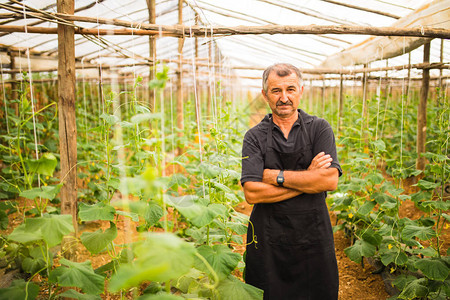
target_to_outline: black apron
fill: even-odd
[[[281,202],[266,204],[255,204],[250,219],[250,223],[248,227],[247,240],[245,282],[264,290],[264,299],[277,300],[293,299],[297,300],[337,300],[339,283],[332,229],[325,200],[326,192],[314,194],[303,194]],[[272,146],[273,141],[272,134],[273,122],[271,118],[267,137],[267,146],[264,161],[264,169],[291,170],[306,170],[313,159],[312,146],[304,123],[299,114],[301,128],[296,139],[295,152],[289,153],[276,151]]]

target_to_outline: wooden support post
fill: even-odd
[[[385,72],[386,79],[387,81],[385,87],[385,96],[386,98],[389,97],[390,87],[388,79],[388,76],[389,74],[387,69]],[[388,59],[386,59],[386,68],[390,67],[389,66]]]
[[[425,164],[426,162],[425,157],[422,157],[421,154],[426,152],[426,135],[427,113],[426,115],[428,93],[429,91],[429,82],[430,76],[429,69],[423,69],[422,85],[420,93],[419,106],[418,104],[417,127],[417,141],[416,146],[417,156],[416,165],[416,169],[421,170],[425,170]],[[424,46],[423,58],[424,62],[429,62],[430,56],[430,42],[426,42]]]
[[[71,214],[75,231],[75,238],[77,235],[77,172],[76,166],[77,160],[77,133],[75,109],[75,58],[74,35],[74,27],[58,24],[58,94],[59,102],[58,106],[59,122],[60,155],[61,175],[61,181],[63,184],[60,194],[61,204],[61,214]],[[57,0],[57,9],[58,13],[74,14],[74,0]],[[75,244],[73,240],[65,240],[62,246],[62,250],[65,257],[72,260],[76,260]]]
[[[150,64],[149,75],[149,82],[155,79],[156,69],[156,36],[149,36],[149,57],[153,60]],[[148,9],[149,19],[149,24],[156,24],[156,15],[155,0],[146,0]],[[155,111],[156,102],[155,97],[155,89],[149,88],[148,93],[148,101],[151,111]]]
[[[182,82],[183,76],[183,65],[182,61],[183,57],[183,52],[184,38],[178,38],[178,53],[179,59],[177,77],[177,105],[176,103],[177,111],[177,127],[179,131],[179,136],[183,135],[182,131],[184,126],[183,109],[183,86]],[[182,25],[183,21],[183,0],[178,0],[178,24]],[[177,149],[177,154],[180,155],[182,150],[179,146]]]
[[[11,76],[12,83],[11,84],[11,99],[9,100],[17,100],[18,98],[18,94],[17,89],[18,91],[18,86],[16,80],[17,80],[17,76],[16,73],[12,73]],[[15,69],[16,68],[15,63],[15,57],[11,52],[9,56],[10,57],[10,61],[11,69]],[[19,103],[15,103],[13,106],[15,113],[16,116],[20,115],[19,114]]]
[[[362,115],[363,113],[363,118],[362,122],[366,121],[368,125],[368,98],[367,100],[368,92],[368,75],[365,71],[363,74],[362,83],[362,88],[363,104],[362,111],[363,109]],[[368,68],[368,64],[364,64],[364,69],[366,69]]]
[[[340,77],[339,97],[339,111],[338,116],[339,114],[338,128],[339,133],[342,129],[342,120],[344,104],[344,93],[343,78],[343,74],[341,74]]]

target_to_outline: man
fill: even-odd
[[[264,290],[264,299],[282,300],[287,299],[331,300],[338,299],[338,273],[331,225],[325,200],[327,191],[335,190],[342,171],[337,158],[334,135],[328,122],[298,109],[303,90],[301,73],[297,68],[289,64],[275,64],[264,70],[262,95],[272,110],[260,123],[248,131],[244,137],[242,155],[242,173],[241,182],[247,202],[254,205],[248,228],[245,277],[246,282]]]

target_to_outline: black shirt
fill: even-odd
[[[276,124],[272,123],[273,146],[277,151],[286,152],[291,152],[295,151],[296,140],[302,132],[302,125],[299,119],[302,118],[312,146],[313,158],[319,153],[324,152],[330,155],[333,159],[330,167],[337,168],[341,177],[342,171],[337,156],[334,134],[330,125],[325,119],[310,115],[299,108],[299,118],[293,125],[286,140],[281,130]],[[273,114],[268,114],[259,124],[247,131],[244,138],[242,152],[242,169],[241,184],[250,181],[261,182],[263,177],[264,165],[264,156],[266,149],[268,128]]]

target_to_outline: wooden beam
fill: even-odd
[[[401,36],[450,39],[450,30],[439,28],[407,28],[385,27],[360,26],[340,25],[274,25],[252,26],[237,26],[233,27],[217,26],[208,27],[202,26],[162,25],[130,22],[111,19],[103,19],[105,24],[123,26],[128,28],[112,29],[82,28],[75,28],[75,34],[96,35],[154,35],[184,37],[204,37],[214,31],[214,36],[246,35],[261,34],[347,34],[362,35],[385,36]],[[52,34],[57,34],[56,28],[42,27],[34,27],[28,26],[27,33]],[[25,26],[5,25],[0,25],[0,32],[25,32]],[[82,19],[91,19],[92,22],[97,19],[93,18],[74,16],[62,16],[58,16],[66,20],[86,22],[87,21]],[[142,29],[129,29],[134,26]]]
[[[77,227],[77,134],[77,130],[75,112],[75,58],[74,27],[63,25],[58,25],[58,94],[59,102],[58,106],[59,128],[60,154],[61,176],[61,181],[63,184],[60,194],[61,204],[61,214],[71,214],[76,237],[78,232]],[[57,0],[57,12],[74,14],[74,0]],[[76,254],[73,240],[67,240],[63,245],[63,252],[65,257],[71,260],[76,260]]]
[[[420,93],[420,97],[419,101],[417,119],[417,141],[416,146],[417,156],[416,165],[416,169],[421,170],[425,170],[426,159],[420,155],[426,152],[426,133],[427,115],[426,111],[427,107],[427,103],[429,88],[429,82],[430,78],[429,69],[423,69],[423,74],[422,85]],[[429,42],[425,44],[424,43],[423,60],[424,63],[428,63],[430,58],[430,42]]]

